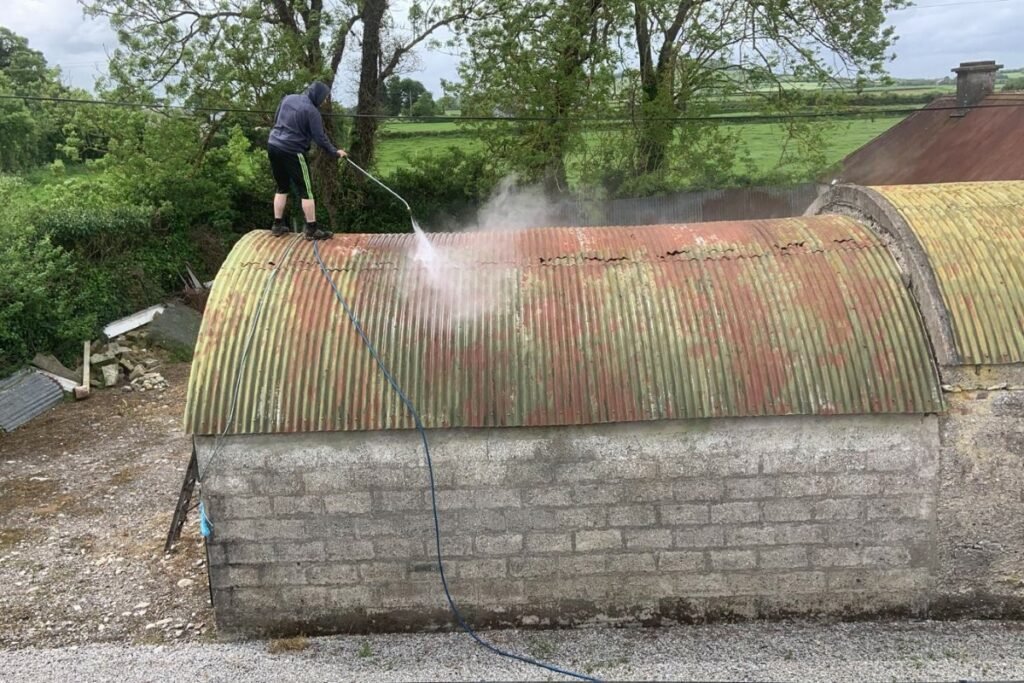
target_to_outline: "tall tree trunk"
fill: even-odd
[[[338,228],[338,191],[340,184],[339,161],[337,157],[328,154],[322,150],[318,150],[313,165],[317,186],[317,202],[322,205],[327,213],[329,224],[332,229]],[[333,103],[329,100],[320,108],[323,115],[325,130],[330,138],[336,143],[334,120],[332,116]]]
[[[388,5],[388,0],[365,0],[362,14],[363,34],[359,90],[356,110],[357,116],[354,127],[354,137],[350,151],[354,162],[366,169],[373,163],[378,122],[375,116],[380,113],[380,85],[381,33],[384,15]]]
[[[671,120],[678,114],[674,102],[678,44],[685,23],[694,7],[696,0],[681,0],[675,8],[673,18],[663,17],[657,23],[662,29],[657,59],[654,55],[654,48],[650,31],[650,11],[647,0],[634,0],[634,18],[640,70],[641,87],[640,120],[637,127],[637,170],[641,173],[657,173],[663,169],[675,129],[675,122]]]
[[[657,68],[642,76],[642,87],[641,120],[638,132],[638,153],[639,171],[646,174],[657,173],[663,169],[666,160],[668,147],[672,141],[675,125],[671,119],[675,116],[676,112],[673,102],[673,64],[665,68],[660,62]]]

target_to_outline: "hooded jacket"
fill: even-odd
[[[275,118],[275,123],[269,135],[268,144],[282,151],[297,154],[306,152],[312,140],[333,156],[338,152],[325,133],[319,107],[326,99],[330,91],[327,85],[321,82],[313,82],[303,94],[293,94],[285,96],[279,105]]]

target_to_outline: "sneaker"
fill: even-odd
[[[278,237],[285,235],[291,231],[288,225],[283,223],[279,224],[275,223],[271,229],[273,236]]]
[[[307,226],[304,232],[305,239],[310,241],[331,239],[334,235],[329,231],[312,226]]]

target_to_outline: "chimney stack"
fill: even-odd
[[[962,111],[958,114],[963,115],[966,108],[976,105],[994,92],[996,74],[1003,66],[992,60],[986,61],[962,62],[958,68],[951,69],[957,74],[957,92],[956,97],[957,105]]]

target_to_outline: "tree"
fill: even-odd
[[[425,92],[417,98],[410,109],[411,116],[416,117],[427,117],[435,115],[436,111],[436,105],[430,92]]]
[[[387,80],[383,99],[386,113],[390,116],[408,115],[421,96],[425,94],[429,95],[426,88],[420,81],[402,77],[394,76]]]
[[[442,96],[437,103],[438,113],[444,114],[450,111],[456,111],[461,109],[461,103],[459,97],[459,85],[451,83],[444,79],[441,79]]]
[[[686,113],[689,104],[712,90],[736,92],[743,82],[754,87],[746,93],[756,95],[772,108],[784,110],[794,102],[786,98],[783,74],[821,86],[859,82],[868,76],[880,75],[896,38],[892,28],[884,26],[886,12],[905,6],[906,0],[836,0],[825,4],[815,0],[632,0],[633,34],[641,96],[635,114],[637,121],[636,151],[638,172],[653,173],[663,168],[666,152],[678,124],[670,120]]]
[[[382,82],[393,75],[412,50],[439,29],[466,21],[484,0],[413,0],[409,10],[410,27],[396,27],[387,0],[146,0],[81,0],[90,14],[108,18],[121,43],[111,59],[110,72],[115,82],[145,98],[161,88],[172,98],[191,105],[209,107],[250,107],[273,112],[281,95],[300,90],[316,78],[333,87],[352,39],[360,38],[360,74],[352,157],[363,166],[373,161]],[[316,162],[326,191],[320,194],[330,200],[336,187],[337,163],[320,157]],[[328,117],[332,112],[330,103],[323,108]],[[270,124],[269,113],[261,123]]]
[[[61,140],[60,131],[67,110],[46,102],[2,98],[0,102],[0,171],[8,172],[21,170],[53,160]],[[28,40],[4,27],[0,27],[0,94],[36,97],[62,95],[68,91],[59,82],[60,70],[49,67],[42,53],[29,47]]]
[[[356,124],[356,136],[352,146],[353,158],[364,167],[370,165],[374,159],[377,129],[385,82],[392,78],[413,49],[443,27],[449,27],[458,35],[470,24],[475,24],[495,15],[495,11],[488,0],[431,0],[425,4],[418,0],[413,0],[409,12],[410,27],[403,31],[396,29],[389,21],[390,17],[386,13],[389,0],[363,0],[362,54]],[[385,31],[389,32],[388,40],[383,40]]]
[[[611,37],[622,19],[620,0],[499,0],[493,3],[494,16],[480,22],[469,36],[467,54],[459,70],[464,81],[461,89],[463,113],[486,116],[497,115],[520,118],[515,122],[480,122],[476,126],[491,154],[504,160],[527,181],[541,181],[551,195],[567,189],[566,158],[580,140],[581,117],[606,110],[614,79]]]

